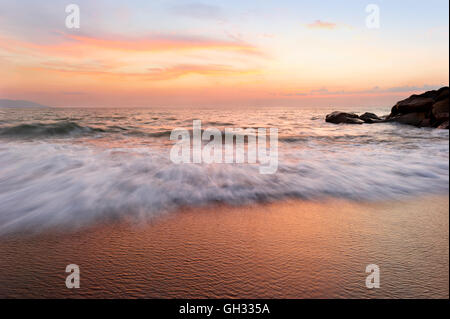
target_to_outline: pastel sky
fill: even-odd
[[[25,99],[52,106],[130,106],[265,106],[305,106],[342,105],[380,106],[389,105],[413,93],[448,85],[449,73],[449,4],[447,0],[322,1],[278,0],[211,0],[207,1],[161,0],[74,0],[68,1],[0,0],[0,98]],[[81,11],[80,29],[67,29],[65,7],[71,3],[78,4]],[[369,29],[366,25],[366,5],[376,3],[380,9],[380,29]]]

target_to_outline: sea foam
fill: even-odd
[[[373,145],[345,148],[340,145],[327,145],[325,149],[308,148],[291,150],[288,143],[281,147],[278,173],[271,175],[260,175],[257,165],[243,164],[175,164],[170,161],[167,149],[153,149],[145,147],[123,148],[101,148],[67,142],[7,142],[0,145],[0,235],[17,231],[34,232],[54,227],[76,228],[99,221],[121,218],[139,220],[145,220],[182,206],[196,206],[219,202],[237,205],[291,198],[316,199],[335,197],[353,200],[385,200],[425,194],[436,194],[448,192],[449,182],[448,143],[444,141],[418,149],[391,149]]]

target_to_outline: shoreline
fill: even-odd
[[[32,236],[9,235],[0,239],[0,248],[3,256],[0,260],[0,297],[7,298],[280,298],[448,298],[449,234],[449,196],[420,196],[409,200],[378,202],[355,202],[338,199],[320,201],[285,200],[280,202],[234,207],[219,205],[197,208],[185,208],[154,219],[144,225],[121,222],[102,224],[68,233],[49,232]],[[369,264],[378,264],[381,270],[381,289],[369,290],[365,287],[365,267]],[[70,290],[65,287],[65,267],[69,264],[80,265],[81,289]]]

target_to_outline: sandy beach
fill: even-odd
[[[409,200],[378,202],[356,202],[332,199],[320,202],[308,201],[289,201],[240,207],[216,206],[183,209],[154,219],[145,224],[114,222],[70,232],[47,232],[41,235],[12,235],[0,238],[0,297],[61,298],[76,297],[108,298],[298,298],[449,298],[449,196],[428,196]],[[69,264],[79,264],[81,273],[81,289],[70,290],[65,287],[65,267]],[[381,272],[381,285],[379,289],[370,290],[365,287],[365,267],[369,264],[378,264]]]

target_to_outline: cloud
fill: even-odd
[[[338,26],[336,23],[323,21],[320,20],[316,20],[316,21],[310,24],[307,24],[306,26],[311,29],[326,29],[331,30],[337,28]]]
[[[402,86],[392,87],[388,89],[387,88],[387,92],[403,92],[422,91],[420,90],[427,91],[432,90],[438,88],[442,86],[436,85],[428,85],[426,84],[422,86]]]
[[[217,6],[213,5],[206,4],[200,3],[189,3],[191,4],[176,5],[170,8],[170,12],[179,15],[197,19],[220,19],[224,18],[224,14],[221,8]]]
[[[39,53],[44,53],[48,55],[67,56],[79,56],[90,52],[96,49],[113,51],[132,52],[151,52],[199,50],[234,51],[242,54],[259,55],[264,55],[257,47],[243,41],[237,40],[223,40],[182,35],[151,35],[144,37],[140,37],[106,36],[102,37],[86,35],[65,34],[61,33],[59,36],[59,42],[49,44],[47,43],[43,44],[2,37],[0,36],[0,47],[10,52],[18,53],[24,50],[30,50],[32,54]]]
[[[149,72],[146,76],[147,79],[154,80],[166,80],[176,78],[187,75],[192,74],[207,76],[220,76],[237,75],[254,74],[259,72],[258,70],[250,69],[238,69],[225,65],[219,65],[215,64],[205,65],[180,64],[166,68],[152,68],[148,69]]]
[[[253,60],[257,57],[266,57],[257,47],[238,39],[222,39],[171,34],[152,34],[142,37],[110,35],[95,36],[84,34],[75,34],[57,33],[57,41],[41,43],[12,38],[4,36],[0,33],[0,55],[3,63],[14,66],[15,70],[21,74],[29,74],[28,78],[33,78],[32,74],[41,74],[51,79],[60,79],[62,83],[73,77],[73,82],[80,81],[95,81],[107,83],[120,83],[126,80],[139,82],[175,80],[185,76],[212,77],[234,77],[258,74],[262,71],[257,66],[242,62],[247,56]],[[63,95],[70,96],[82,95],[68,88],[61,91]],[[224,53],[228,59],[229,66],[222,64]],[[216,62],[213,57],[217,57]]]
[[[100,69],[96,67],[89,68],[87,67],[73,67],[62,64],[54,64],[45,66],[31,67],[25,67],[22,69],[37,72],[41,72],[47,74],[69,74],[73,76],[78,76],[105,79],[107,78],[120,80],[121,79],[126,79],[142,81],[160,81],[176,79],[188,75],[215,76],[238,76],[261,73],[259,69],[250,69],[235,68],[226,65],[210,64],[201,65],[199,64],[182,64],[165,67],[156,67],[148,68],[140,72],[126,72],[108,69]],[[73,95],[84,94],[81,92],[76,92],[66,91],[62,94]]]
[[[363,90],[337,90],[331,91],[324,87],[322,88],[311,90],[307,92],[286,93],[281,95],[286,96],[325,96],[348,95],[376,94],[396,93],[409,92],[421,92],[438,89],[444,85],[428,85],[426,84],[422,86],[407,86],[409,85],[395,87],[383,88],[376,86],[372,88]]]
[[[211,49],[239,51],[249,53],[256,53],[258,50],[253,46],[247,43],[240,41],[230,41],[218,40],[200,37],[185,36],[163,35],[151,36],[139,38],[120,38],[106,37],[104,38],[88,36],[71,35],[67,35],[70,39],[75,41],[79,44],[106,49],[109,49],[123,51],[163,51],[186,50]]]
[[[325,94],[329,94],[332,92],[328,92],[330,91],[326,88],[322,88],[318,89],[312,90],[308,93],[313,94],[321,94],[319,95]]]

